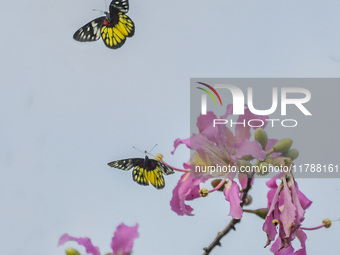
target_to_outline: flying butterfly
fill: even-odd
[[[78,41],[82,42],[93,41],[97,41],[101,37],[108,48],[115,49],[120,48],[125,42],[127,37],[132,37],[135,31],[135,27],[133,22],[126,14],[129,9],[129,5],[128,0],[113,0],[110,4],[109,8],[109,12],[104,12],[105,16],[100,17],[93,20],[82,27],[74,33],[73,38]]]
[[[132,176],[134,181],[141,185],[147,186],[150,182],[156,189],[163,189],[165,186],[165,182],[163,174],[168,175],[173,174],[174,170],[170,167],[161,162],[163,156],[161,154],[157,154],[155,159],[151,159],[146,155],[144,159],[142,158],[132,158],[120,160],[115,161],[108,163],[109,166],[123,170],[129,170],[133,168]]]

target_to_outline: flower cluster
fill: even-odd
[[[272,244],[270,250],[276,255],[306,255],[306,230],[312,230],[324,227],[328,228],[332,222],[326,218],[320,226],[313,228],[306,228],[302,226],[306,211],[312,203],[300,190],[291,171],[282,171],[265,183],[269,188],[267,196],[268,201],[267,207],[255,210],[246,209],[242,207],[251,203],[252,198],[247,194],[254,182],[254,174],[263,175],[268,174],[268,166],[285,167],[293,167],[293,162],[298,156],[298,150],[291,148],[293,141],[287,138],[279,140],[275,139],[269,139],[264,129],[248,126],[249,120],[258,120],[264,124],[269,117],[255,115],[246,108],[244,115],[239,116],[234,132],[225,125],[213,125],[213,120],[218,118],[212,112],[199,116],[197,122],[198,134],[194,134],[189,138],[175,140],[173,154],[179,145],[184,144],[192,151],[190,161],[183,164],[184,169],[172,168],[183,173],[173,191],[173,196],[170,202],[171,209],[179,215],[193,216],[193,209],[187,202],[201,197],[205,197],[209,194],[216,191],[222,191],[226,200],[230,205],[229,215],[233,218],[230,226],[234,228],[232,224],[240,222],[244,212],[254,213],[264,219],[263,230],[267,236],[266,247]],[[106,255],[131,255],[134,240],[139,236],[137,231],[138,225],[131,227],[122,224],[117,227],[111,242],[112,253]],[[68,241],[74,241],[85,247],[87,254],[100,255],[99,248],[93,245],[89,238],[77,238],[64,234],[59,241],[59,246]],[[225,114],[219,118],[225,119],[233,112],[232,105],[228,105]],[[67,248],[66,255],[80,255],[78,251],[72,248]],[[299,239],[301,249],[295,250],[292,244],[293,239]],[[201,185],[210,179],[214,179],[211,182],[213,188],[209,190]],[[168,165],[160,154],[154,158]],[[214,244],[218,245],[221,237],[220,232]],[[218,166],[223,167],[224,171],[215,171]],[[203,249],[208,253],[212,248]]]
[[[236,125],[234,132],[224,125],[212,126],[213,120],[217,118],[214,113],[209,112],[198,117],[197,124],[199,132],[186,139],[177,139],[174,143],[174,152],[179,145],[183,144],[192,150],[192,156],[189,162],[183,164],[186,172],[181,177],[173,192],[173,197],[170,203],[173,210],[179,215],[192,215],[193,208],[185,203],[188,201],[205,196],[217,190],[223,190],[226,199],[230,204],[230,210],[229,215],[236,219],[241,219],[243,215],[243,206],[246,202],[246,197],[242,196],[243,191],[250,188],[253,183],[254,174],[266,174],[269,165],[276,166],[291,166],[299,151],[291,148],[292,139],[268,139],[266,132],[261,128],[254,128],[254,138],[252,139],[251,127],[244,125]],[[290,254],[294,250],[290,242],[297,237],[300,241],[302,247],[298,254],[304,254],[306,235],[301,228],[301,224],[304,219],[305,210],[313,203],[305,197],[298,187],[292,174],[283,172],[266,182],[269,188],[268,197],[268,208],[260,212],[265,221],[263,227],[268,238],[267,245],[276,239],[278,225],[279,233],[278,237],[271,247],[271,251],[276,254]],[[218,166],[235,167],[239,171],[211,172],[196,172],[196,166]],[[247,123],[251,119],[258,119],[266,123],[267,116],[258,116],[251,113],[249,109],[245,109],[245,114],[239,117],[236,123]],[[213,181],[213,189],[200,188],[201,184],[211,178],[223,176],[223,180]],[[232,112],[232,105],[228,105],[225,115],[219,118],[226,119]],[[250,172],[241,172],[242,166],[254,166]],[[277,179],[281,179],[281,185],[276,184]],[[235,180],[237,173],[239,185]]]
[[[250,141],[251,135],[251,128],[248,126],[238,125],[235,129],[235,134],[225,125],[212,126],[212,121],[217,118],[214,113],[208,111],[207,115],[202,115],[198,117],[197,125],[199,133],[187,139],[177,139],[174,144],[175,148],[172,153],[174,153],[176,149],[180,144],[184,144],[193,151],[193,155],[189,163],[182,164],[187,171],[182,176],[173,192],[173,197],[170,203],[173,211],[180,215],[192,215],[192,208],[184,202],[200,197],[205,192],[200,192],[200,184],[213,177],[217,177],[223,175],[224,179],[213,189],[205,193],[207,194],[217,190],[224,184],[224,192],[226,199],[231,205],[230,215],[235,218],[241,218],[243,213],[240,204],[240,189],[237,183],[233,180],[236,173],[228,171],[224,173],[200,172],[192,171],[197,166],[231,166],[238,167],[241,159],[247,156],[252,159],[265,160],[266,154],[259,142],[255,140]],[[245,114],[239,117],[238,122],[248,122],[248,120],[253,118],[265,120],[267,116],[258,116],[253,114],[246,108]],[[239,175],[240,184],[244,189],[247,182],[247,176],[243,175]],[[219,118],[226,118],[232,113],[232,105],[229,105],[225,114]],[[227,177],[229,181],[225,183]]]
[[[139,235],[137,231],[138,224],[132,227],[127,226],[122,222],[117,228],[112,239],[111,244],[112,253],[109,253],[109,255],[129,255],[131,254],[134,241]],[[71,236],[67,234],[65,234],[60,237],[59,241],[59,245],[62,245],[68,241],[76,241],[80,245],[84,246],[88,254],[97,255],[101,255],[99,248],[93,245],[90,239],[86,237],[84,238],[79,238]],[[76,250],[72,248],[68,248],[65,253],[68,255],[79,255],[80,253]]]
[[[279,236],[271,248],[271,251],[276,254],[280,251],[284,254],[288,254],[287,252],[294,250],[290,242],[296,237],[298,238],[301,244],[301,249],[298,254],[306,254],[305,247],[306,235],[300,228],[304,219],[305,211],[312,203],[298,188],[296,181],[291,173],[287,173],[282,176],[280,185],[276,185],[276,181],[282,174],[269,180],[266,185],[270,188],[267,196],[268,198],[268,206],[269,210],[264,222],[263,229],[267,235],[267,246],[273,241],[274,241],[277,234],[277,225],[279,229]]]

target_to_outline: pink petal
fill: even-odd
[[[174,145],[174,150],[170,153],[174,154],[175,151],[180,144],[185,144],[190,150],[190,138],[184,139],[179,139],[179,138],[175,140]]]
[[[131,253],[134,241],[139,235],[137,231],[138,225],[137,223],[136,225],[131,227],[127,226],[123,223],[117,227],[117,228],[112,239],[111,246],[113,253],[113,255],[127,255]]]
[[[225,126],[221,126],[223,125],[217,127],[219,128],[218,133],[216,136],[216,140],[214,142],[220,146],[222,145],[227,147],[228,148],[232,148],[233,144],[237,143],[236,142],[236,138],[231,130]]]
[[[78,238],[67,235],[69,234],[65,234],[60,237],[58,245],[63,245],[65,242],[70,241],[75,241],[80,245],[84,246],[86,248],[86,252],[93,255],[100,255],[100,251],[98,247],[94,246],[89,238]]]
[[[275,194],[276,192],[276,190],[274,189],[272,189],[268,191],[267,196],[268,201],[267,204],[267,208],[270,208]]]
[[[243,157],[243,156],[250,155],[255,158],[260,160],[261,161],[265,159],[266,157],[266,153],[262,150],[262,146],[256,141],[250,141],[246,139],[243,139],[242,142],[234,144],[235,145],[233,147],[237,150],[236,154],[235,154],[231,156],[234,161]]]
[[[241,186],[242,189],[246,188],[248,181],[248,175],[243,173],[239,173],[238,176],[239,182]]]
[[[277,189],[278,186],[276,182],[279,178],[280,180],[284,174],[283,172],[282,172],[278,174],[266,182],[266,184],[269,188],[273,189]]]
[[[295,182],[296,186],[296,189],[298,193],[298,198],[300,202],[303,209],[305,210],[310,207],[310,206],[312,203],[312,201],[307,198],[298,188],[298,184],[296,183]]]
[[[275,225],[271,222],[275,219],[278,219],[279,217],[279,211],[278,207],[280,194],[281,192],[280,188],[277,188],[274,195],[267,215],[264,222],[263,227],[264,232],[266,232],[267,236],[267,242],[266,246],[267,246],[271,243],[270,242],[274,240],[277,233],[277,230]]]
[[[243,214],[243,212],[242,208],[240,204],[242,202],[240,198],[240,189],[238,185],[235,181],[231,180],[229,180],[225,186],[223,193],[224,191],[225,198],[230,204],[230,211],[229,215],[235,219],[241,219]]]
[[[267,194],[268,203],[267,204],[267,208],[270,208],[271,206],[272,201],[274,197],[276,191],[278,187],[277,182],[276,184],[277,179],[281,179],[281,178],[284,174],[284,172],[281,172],[266,182],[266,185],[271,189]]]
[[[171,209],[179,215],[187,215],[192,216],[193,214],[192,215],[193,208],[185,203],[185,201],[187,201],[195,199],[201,196],[199,195],[200,187],[200,183],[204,182],[208,179],[195,178],[191,178],[190,176],[190,172],[186,172],[188,173],[183,174],[180,179],[173,191],[173,196],[170,202],[171,208]]]
[[[234,105],[231,104],[227,105],[226,112],[225,114],[221,116],[221,119],[227,119],[229,115],[231,115],[233,111],[233,106]]]
[[[205,145],[211,142],[209,140],[205,135],[201,134],[193,134],[191,138],[190,139],[190,147],[189,149],[193,150],[197,150],[202,148]]]
[[[200,115],[197,120],[197,126],[199,130],[199,133],[201,133],[208,128],[211,127],[214,119],[217,119],[216,115],[212,112],[210,111],[205,115]]]
[[[307,237],[307,235],[300,229],[299,228],[296,232],[296,236],[299,240],[301,245],[301,249],[295,252],[294,255],[306,255],[306,248],[305,244]]]
[[[183,168],[186,169],[190,169],[191,168],[190,161],[186,163],[183,163]]]
[[[245,189],[247,185],[248,181],[249,178],[247,174],[243,173],[239,173],[238,176],[239,182],[241,186],[242,189]],[[228,177],[229,179],[233,179],[234,178],[232,174],[228,174]],[[254,180],[256,179],[252,178],[251,183],[252,186],[254,184]]]
[[[297,226],[295,225],[296,215],[296,208],[293,202],[292,201],[291,191],[288,186],[286,179],[287,178],[282,178],[284,186],[283,188],[284,196],[284,206],[280,217],[280,221],[283,225],[283,229],[285,234],[283,236],[281,235],[280,234],[281,238],[287,239],[289,238],[291,234],[291,230],[293,226]]]
[[[236,125],[235,130],[235,134],[238,141],[240,141],[245,138],[248,139],[251,137],[251,132],[250,134],[251,127],[248,126],[248,121],[251,119],[258,119],[262,120],[264,124],[261,128],[265,128],[267,124],[267,121],[265,121],[269,118],[266,116],[264,116],[256,115],[250,112],[250,110],[246,108],[244,111],[244,115],[240,115],[237,121],[237,122],[241,122],[245,121],[245,126],[241,125]]]
[[[300,226],[302,221],[304,220],[304,217],[305,211],[302,207],[298,196],[296,188],[296,184],[293,178],[292,178],[287,183],[290,190],[291,198],[293,203],[295,207],[295,228]]]
[[[294,253],[294,248],[291,246],[290,246],[286,248],[284,248],[279,251],[280,247],[280,238],[277,238],[276,240],[271,247],[270,250],[272,252],[276,255],[293,255]]]
[[[174,150],[171,152],[173,155],[179,145],[183,144],[187,146],[188,149],[195,150],[200,149],[201,147],[207,143],[209,143],[209,141],[207,137],[201,134],[193,134],[190,138],[184,139],[176,139],[174,143]]]
[[[190,213],[194,210],[193,209],[191,206],[187,205],[184,203],[185,199],[183,195],[179,192],[181,186],[184,181],[184,179],[191,173],[187,173],[183,175],[176,186],[173,191],[173,196],[170,202],[171,208],[171,209],[179,215],[187,215],[191,216],[194,214]]]

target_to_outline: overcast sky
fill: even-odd
[[[145,156],[132,148],[149,149],[157,143],[156,152],[162,152],[166,162],[178,167],[189,158],[189,151],[182,147],[172,157],[171,152],[174,139],[189,137],[190,77],[340,77],[340,3],[336,1],[273,1],[183,0],[161,1],[157,0],[131,1],[129,15],[136,25],[135,36],[127,39],[124,46],[117,50],[109,50],[101,40],[93,43],[82,43],[72,40],[73,33],[84,24],[101,15],[91,9],[107,10],[104,0],[41,1],[32,0],[23,2],[4,1],[0,10],[2,23],[0,93],[0,204],[0,231],[1,254],[63,254],[66,247],[78,247],[75,243],[57,247],[58,238],[65,233],[76,236],[88,236],[105,253],[110,251],[110,241],[115,228],[122,222],[128,225],[139,223],[139,236],[134,245],[134,254],[201,254],[203,249],[228,222],[229,207],[221,193],[190,202],[194,209],[195,217],[180,217],[170,210],[172,191],[180,177],[179,173],[167,177],[164,190],[140,186],[133,182],[130,173],[108,167],[107,162],[124,158]],[[296,148],[300,150],[299,162],[323,161],[330,163],[339,163],[338,150],[339,145],[338,90],[325,92],[320,88],[320,95],[332,95],[332,100],[319,96],[319,101],[313,101],[314,112],[319,114],[312,120],[320,127],[310,126],[316,131],[306,135],[303,129],[288,133],[272,131],[277,138],[292,137]],[[299,188],[314,202],[307,212],[304,227],[318,226],[324,218],[339,219],[339,179],[299,179]],[[246,215],[237,229],[222,241],[222,248],[216,248],[212,254],[271,254],[268,249],[263,249],[267,237],[262,231],[263,221],[252,215]],[[330,254],[340,249],[339,237],[340,223],[335,223],[330,229],[308,232],[307,249],[309,254]],[[265,207],[267,189],[263,180],[257,180],[251,193],[254,198],[253,208]]]

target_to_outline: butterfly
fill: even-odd
[[[74,39],[81,42],[94,41],[98,40],[101,36],[106,46],[112,49],[116,49],[121,47],[125,43],[126,37],[132,37],[135,31],[135,27],[133,22],[126,14],[129,9],[129,5],[128,0],[113,0],[110,4],[109,8],[109,12],[104,12],[105,16],[100,17],[93,20],[88,23],[76,31],[73,36]]]
[[[132,158],[120,160],[115,161],[108,163],[109,166],[127,171],[133,168],[132,176],[134,181],[141,185],[147,186],[150,182],[156,189],[163,189],[165,186],[165,182],[163,174],[168,175],[173,174],[174,170],[170,167],[159,161],[154,159],[150,159],[146,155],[145,158]]]

